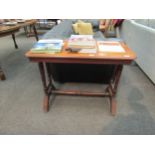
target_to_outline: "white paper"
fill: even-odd
[[[119,53],[123,53],[126,51],[121,47],[123,46],[117,45],[108,45],[104,44],[106,45],[102,44],[104,45],[98,45],[99,51],[100,52],[114,52]]]
[[[101,44],[99,43],[104,44],[104,43],[107,44],[119,44],[121,42],[117,41],[97,41],[98,44]]]
[[[62,45],[63,41],[64,40],[58,39],[41,39],[43,40],[39,40],[38,43],[61,43]]]
[[[93,41],[68,41],[68,47],[72,47],[77,46],[82,47],[86,47],[90,48],[95,47],[95,41],[91,40]]]
[[[93,39],[93,35],[71,35],[70,39],[76,39],[80,38],[85,39]]]
[[[96,53],[96,49],[82,49],[77,53],[91,53],[95,54]]]

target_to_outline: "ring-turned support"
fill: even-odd
[[[64,90],[56,89],[56,88],[53,83],[52,76],[50,70],[50,64],[48,63],[39,62],[38,64],[44,89],[45,96],[44,97],[43,108],[46,113],[49,109],[49,101],[50,97],[52,94],[67,95],[72,95],[89,96],[98,96],[109,97],[110,101],[110,111],[113,116],[116,114],[116,107],[115,96],[117,89],[118,85],[122,70],[122,65],[116,65],[113,76],[112,77],[109,84],[108,85],[105,91],[106,92],[87,92],[74,90],[70,91],[68,90]]]
[[[4,73],[1,67],[0,68],[0,80],[5,80],[6,78]]]

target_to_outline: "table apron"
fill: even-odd
[[[96,59],[98,60],[90,59],[65,59],[67,58],[61,59],[51,59],[53,58],[49,59],[34,58],[30,58],[28,59],[32,62],[35,62],[40,63],[38,62],[47,63],[60,63],[64,64],[62,63],[78,64],[113,64],[120,65],[118,64],[122,65],[125,64],[123,65],[127,64],[126,65],[132,64],[130,63],[134,60],[117,60],[111,59],[113,60],[108,59],[102,60]]]

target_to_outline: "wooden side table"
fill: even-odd
[[[51,54],[45,53],[39,54],[31,52],[33,51],[29,51],[26,53],[26,57],[28,57],[31,62],[39,63],[38,64],[39,68],[44,92],[43,109],[47,112],[49,109],[49,105],[50,97],[53,95],[70,95],[91,96],[97,96],[108,97],[110,101],[110,111],[112,115],[116,115],[116,104],[115,97],[121,74],[123,67],[123,65],[127,65],[131,63],[136,57],[136,55],[123,43],[104,43],[110,45],[110,46],[119,45],[126,51],[124,52],[120,53],[109,51],[102,53],[98,51],[97,52],[93,54],[85,53],[74,53],[66,51],[67,44],[67,40],[66,43],[64,40],[64,46],[61,52],[59,53],[55,53]],[[67,64],[71,64],[69,65],[76,64],[86,64],[91,65],[89,64],[95,65],[99,64],[104,65],[114,65],[115,67],[113,74],[110,78],[108,83],[107,84],[107,88],[100,92],[94,91],[95,92],[90,91],[68,90],[64,90],[57,88],[56,87],[53,82],[52,73],[50,69],[50,64],[56,64],[54,63]]]
[[[19,31],[19,26],[0,26],[0,37],[5,37],[3,36],[11,35],[13,39],[16,50],[18,47],[18,46],[15,39],[15,33]],[[6,78],[4,73],[1,67],[1,64],[0,67],[0,80],[5,80]]]

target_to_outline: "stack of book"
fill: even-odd
[[[67,48],[71,50],[72,51],[81,51],[79,50],[85,51],[86,48],[88,52],[89,54],[89,50],[87,49],[94,49],[95,51],[96,47],[96,43],[95,40],[94,40],[92,35],[71,35],[70,39],[69,37]]]
[[[44,39],[46,40],[41,40],[36,43],[31,50],[32,53],[56,53],[61,51],[63,44],[63,40],[57,39]]]

